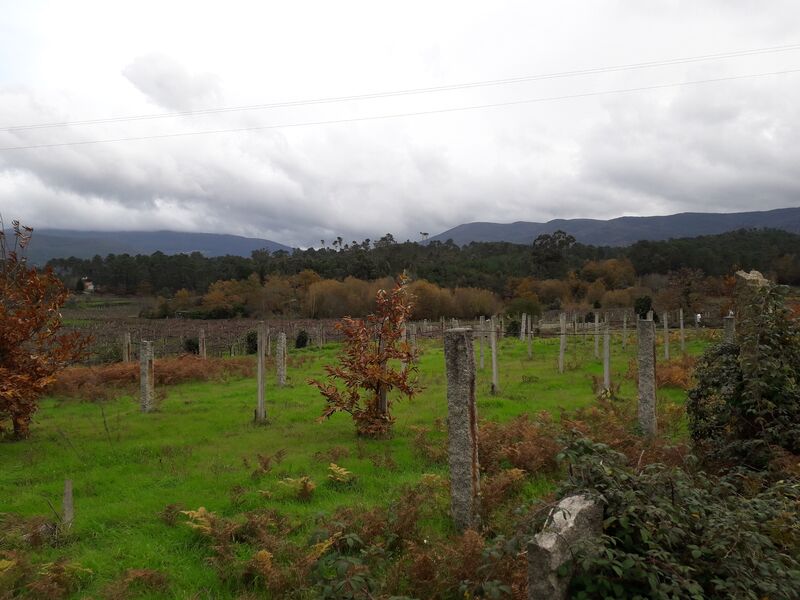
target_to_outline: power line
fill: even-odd
[[[636,87],[562,95],[512,101],[401,113],[340,119],[300,122],[270,125],[197,131],[101,139],[6,147],[0,148],[0,152],[5,151],[73,146],[94,144],[171,138],[277,129],[381,120],[475,110],[580,98],[663,89],[667,88],[738,80],[778,75],[798,73],[800,68],[787,70],[714,78]]]
[[[0,131],[12,132],[25,130],[146,120],[260,110],[383,98],[513,84],[518,83],[604,73],[626,71],[689,63],[800,50],[800,43],[787,45],[693,56],[654,61],[599,67],[509,78],[478,81],[439,86],[414,88],[399,90],[291,101],[273,103],[202,109],[176,112],[146,114],[22,125],[1,127]]]

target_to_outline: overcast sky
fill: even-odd
[[[354,119],[530,100],[800,69],[800,49],[656,67],[382,98],[155,119],[0,132],[0,148],[214,130],[271,127],[240,132],[42,148],[0,151],[0,214],[40,228],[177,230],[231,233],[268,238],[291,245],[318,245],[320,240],[377,238],[389,231],[403,241],[472,221],[543,221],[561,218],[756,210],[800,205],[800,73],[518,104],[510,106],[361,121]],[[495,1],[311,2],[86,1],[54,2],[0,0],[0,127],[276,103],[502,79],[779,46],[800,43],[800,11],[795,0],[512,2]],[[288,127],[272,126],[336,120],[351,122]]]

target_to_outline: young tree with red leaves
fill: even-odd
[[[390,292],[380,289],[376,296],[376,311],[364,320],[346,317],[335,327],[345,335],[338,365],[329,365],[325,367],[328,374],[328,383],[312,380],[308,382],[320,390],[328,403],[319,420],[327,419],[339,411],[352,415],[358,435],[370,437],[386,437],[390,432],[394,419],[391,415],[391,400],[388,393],[394,388],[411,400],[421,389],[414,378],[416,353],[407,342],[401,340],[405,323],[411,313],[412,307],[406,286],[407,278],[403,274]],[[344,383],[344,390],[340,390],[336,384],[337,380]],[[399,368],[395,368],[389,361],[399,361]]]
[[[38,407],[38,400],[59,370],[81,357],[85,352],[89,339],[76,332],[58,335],[63,321],[59,309],[68,297],[68,291],[50,268],[43,271],[28,267],[25,259],[20,256],[30,241],[32,229],[13,221],[14,241],[10,247],[0,219],[0,434],[10,420],[14,436],[19,439],[28,437],[31,419]]]

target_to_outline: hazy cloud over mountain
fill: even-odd
[[[213,231],[263,237],[291,245],[319,244],[319,240],[375,238],[389,231],[399,238],[418,239],[420,230],[433,234],[464,222],[665,214],[686,211],[757,210],[800,205],[800,73],[794,73],[398,118],[293,127],[275,126],[440,110],[800,69],[800,50],[431,93],[167,118],[0,131],[0,148],[260,127],[247,131],[0,152],[0,214],[41,227]],[[657,5],[614,1],[542,3],[517,2],[295,3],[97,2],[0,2],[0,127],[346,96],[661,60],[797,43],[797,4],[791,1],[677,2]]]

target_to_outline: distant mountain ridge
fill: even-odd
[[[512,223],[483,223],[479,222],[463,224],[432,237],[427,240],[444,242],[451,238],[455,244],[462,246],[474,242],[505,242],[529,244],[540,234],[562,230],[574,236],[579,243],[601,246],[626,246],[641,240],[660,240],[718,234],[745,228],[773,228],[800,234],[800,206],[763,211],[732,213],[682,213],[665,216],[638,217],[626,216],[608,220],[586,219],[557,219],[542,223],[520,221]]]
[[[269,240],[224,234],[165,231],[85,231],[35,228],[31,242],[26,252],[29,261],[40,266],[53,258],[67,258],[73,256],[79,258],[91,258],[96,255],[105,256],[109,254],[151,254],[158,251],[168,254],[175,254],[199,252],[208,257],[231,255],[249,257],[254,250],[266,249],[272,252],[280,250],[291,252],[291,247]]]

